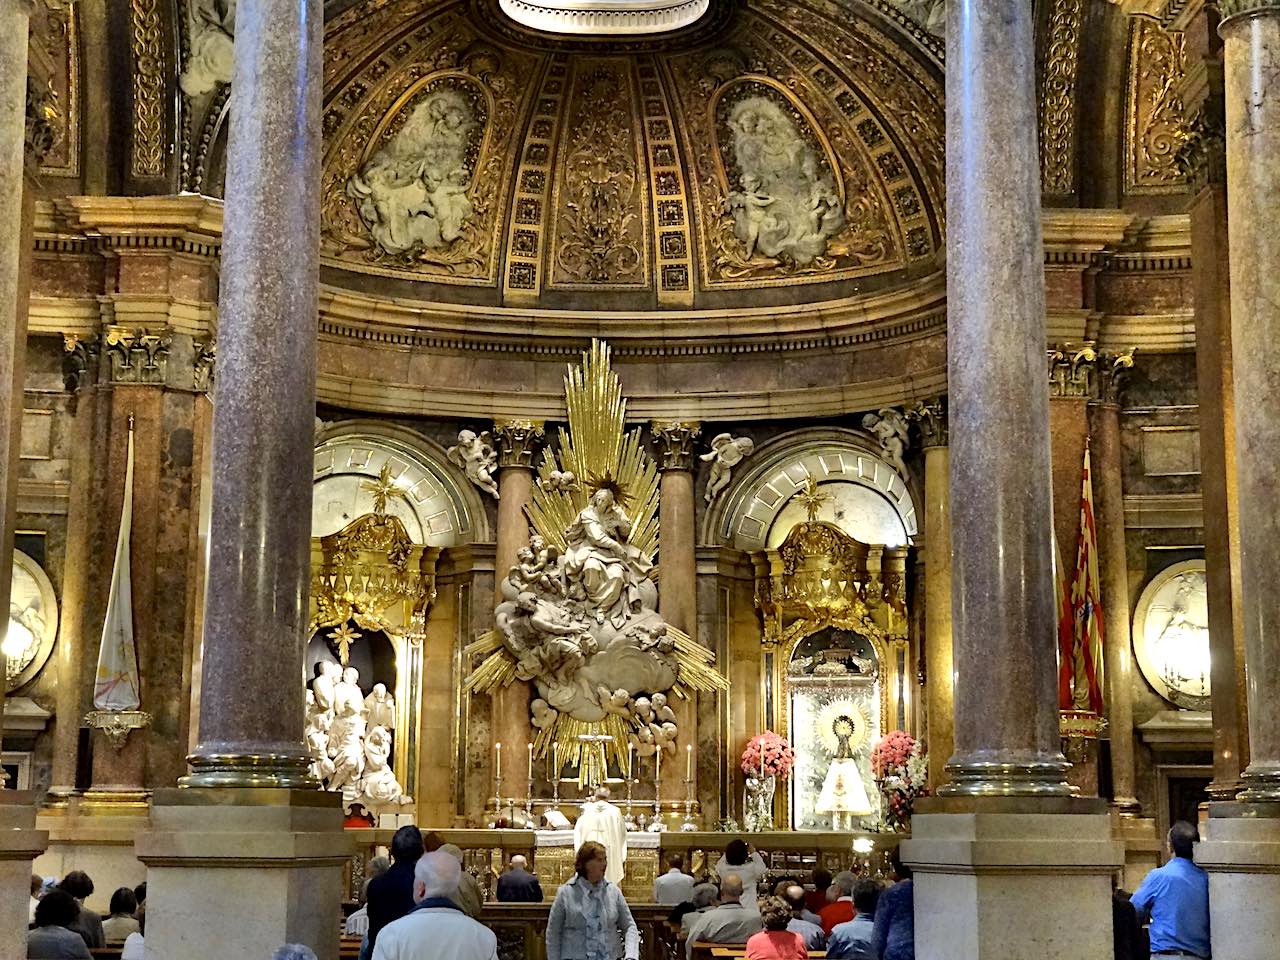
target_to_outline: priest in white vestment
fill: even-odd
[[[620,884],[624,874],[624,864],[626,856],[626,829],[623,816],[619,808],[609,802],[611,794],[607,787],[601,786],[596,789],[593,800],[586,802],[574,826],[574,845],[575,853],[586,841],[594,841],[603,845],[607,853],[607,866],[605,878],[615,884]]]

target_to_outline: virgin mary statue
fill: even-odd
[[[614,627],[620,627],[634,608],[643,602],[642,589],[652,565],[639,549],[628,543],[631,527],[630,521],[616,501],[613,489],[608,486],[600,486],[566,532],[565,570],[569,584],[577,584],[584,596],[578,597],[594,609],[599,623],[607,618]]]

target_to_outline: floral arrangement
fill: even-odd
[[[905,828],[909,823],[915,799],[928,794],[927,781],[927,762],[922,744],[903,731],[897,730],[889,733],[876,744],[871,753],[872,772],[880,785],[883,800],[882,811],[886,824],[893,830]]]
[[[787,740],[773,731],[766,731],[751,738],[741,757],[741,768],[744,773],[750,775],[760,775],[762,768],[765,776],[774,776],[784,779],[788,777],[795,763],[795,752]]]

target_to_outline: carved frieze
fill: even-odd
[[[1083,0],[1053,0],[1046,33],[1043,78],[1040,93],[1040,142],[1043,192],[1052,195],[1069,195],[1075,191],[1075,107],[1084,11]]]
[[[104,338],[105,352],[110,361],[110,381],[114,383],[145,384],[165,384],[171,339],[167,333],[153,333],[142,329],[132,330],[119,327],[109,327]]]
[[[1186,174],[1177,161],[1178,150],[1188,135],[1180,89],[1186,66],[1185,41],[1181,33],[1166,30],[1148,18],[1133,18],[1130,25],[1129,66],[1126,101],[1125,136],[1125,191],[1130,194],[1156,194],[1186,190]]]
[[[163,176],[165,169],[165,95],[166,47],[162,33],[161,0],[130,0],[131,30],[133,117],[131,172],[134,177],[151,178]]]
[[[40,166],[56,145],[59,134],[58,121],[61,115],[51,88],[39,86],[28,76],[25,106],[24,146],[26,158]]]
[[[49,75],[36,82],[29,76],[27,100],[27,155],[38,160],[40,173],[45,176],[78,176],[80,169],[80,40],[77,23],[78,9],[74,4],[42,2],[34,5],[31,17],[31,36],[33,56],[39,55]]]

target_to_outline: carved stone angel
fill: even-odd
[[[896,469],[904,481],[909,475],[905,462],[905,456],[908,440],[908,430],[906,420],[899,411],[891,408],[884,408],[875,413],[867,413],[863,418],[862,427],[876,437],[887,461]]]
[[[462,469],[468,480],[495,498],[499,498],[498,487],[492,475],[497,465],[497,454],[493,447],[491,434],[487,430],[480,433],[465,429],[458,433],[458,443],[446,451],[448,459]]]
[[[728,433],[720,433],[711,440],[711,451],[701,455],[700,459],[713,464],[704,496],[705,502],[710,503],[728,484],[731,477],[731,470],[754,451],[754,441],[747,437],[734,438]]]

